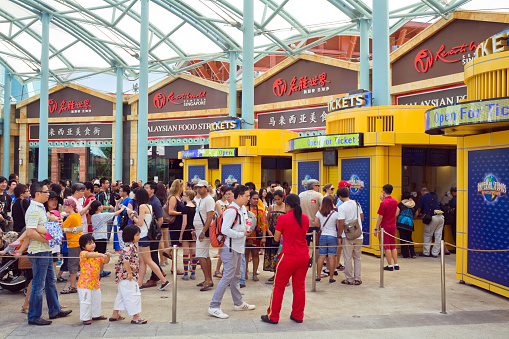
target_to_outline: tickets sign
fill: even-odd
[[[213,149],[201,149],[187,150],[179,152],[179,159],[192,158],[199,158],[222,157],[233,157],[237,156],[237,148],[215,148]]]
[[[328,148],[353,147],[358,147],[363,146],[363,133],[355,133],[353,134],[342,134],[319,136],[298,138],[290,140],[287,145],[286,152],[292,152],[304,150],[308,150]]]
[[[429,134],[439,134],[440,129],[465,125],[490,123],[505,122],[509,122],[509,98],[504,98],[466,102],[461,104],[455,105],[438,107],[430,109],[425,112],[425,131]]]
[[[346,96],[338,98],[328,103],[328,112],[332,112],[334,111],[357,107],[367,107],[371,106],[371,92],[366,92],[358,94]]]

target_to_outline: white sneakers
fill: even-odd
[[[221,319],[226,319],[230,317],[222,311],[220,308],[210,308],[209,306],[208,311],[208,313],[211,315]]]
[[[211,315],[221,319],[226,319],[230,317],[219,308],[212,308],[208,307],[208,313]],[[243,302],[243,304],[238,306],[234,304],[234,310],[236,311],[253,310],[255,309],[255,305],[251,305],[246,303],[247,302]]]
[[[253,310],[255,309],[255,305],[250,305],[245,302],[242,303],[244,304],[237,306],[238,305],[234,305],[234,310],[237,311],[249,310]]]

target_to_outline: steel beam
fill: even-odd
[[[390,95],[390,66],[389,53],[389,8],[388,4],[389,0],[378,0],[373,2],[373,41],[372,45],[373,57],[373,98],[374,106],[386,106],[391,104]]]
[[[141,180],[144,184],[148,178],[148,94],[148,51],[149,29],[149,0],[141,0],[140,41],[140,55],[139,59],[140,63],[139,82],[138,120],[138,124],[137,173],[137,180]]]
[[[229,54],[229,84],[228,82],[229,88],[229,117],[235,118],[237,115],[237,89],[236,91],[237,84],[236,80],[237,72],[237,53],[234,51],[230,51]]]
[[[117,67],[116,72],[116,98],[115,121],[115,155],[114,162],[115,166],[114,173],[114,180],[122,180],[123,160],[123,70],[121,67]]]
[[[41,181],[48,178],[49,173],[48,168],[49,157],[48,156],[48,113],[49,89],[49,32],[51,17],[49,13],[43,10],[42,15],[41,52],[40,64],[41,66],[40,95],[40,108],[39,131],[39,145],[38,168],[38,180]]]
[[[243,11],[244,15],[243,26],[243,51],[242,55],[243,61],[242,94],[242,120],[243,118],[242,128],[246,129],[250,129],[254,128],[254,5],[253,0],[243,0]]]
[[[10,158],[11,154],[10,147],[11,144],[10,139],[10,128],[11,120],[10,122],[11,112],[11,85],[12,75],[5,68],[4,81],[4,110],[3,119],[4,117],[3,126],[3,145],[2,168],[2,172],[4,177],[8,178],[10,171]]]
[[[366,19],[361,19],[359,24],[360,32],[360,56],[359,60],[360,64],[360,75],[359,88],[361,89],[370,90],[369,85],[369,31],[370,21]]]
[[[260,27],[258,28],[262,30],[263,30],[270,21],[272,21],[278,14],[283,8],[289,0],[284,0],[273,12],[266,20],[262,22]]]

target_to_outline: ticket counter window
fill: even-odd
[[[292,157],[262,157],[261,162],[261,183],[262,187],[267,187],[269,182],[273,182],[277,181],[281,183],[287,182],[291,188],[292,180]]]
[[[442,203],[446,203],[450,198],[447,194],[452,186],[456,186],[457,181],[456,166],[456,149],[403,148],[402,161],[402,192],[415,192],[414,201],[420,197],[420,189],[423,187],[428,187],[430,191],[435,192]]]

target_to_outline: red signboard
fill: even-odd
[[[184,104],[184,106],[193,105],[191,104],[198,105],[199,101],[206,102],[199,99],[205,99],[206,95],[206,90],[197,94],[188,93],[176,94],[172,91],[166,98],[166,95],[160,92],[156,93],[154,97],[153,102],[154,107],[159,108],[159,109],[163,107],[167,104],[174,104],[179,105]]]
[[[273,92],[275,95],[280,97],[284,95],[285,93],[290,96],[294,92],[299,92],[304,90],[304,94],[309,93],[313,93],[314,89],[306,91],[307,88],[320,86],[321,87],[325,87],[326,83],[331,83],[331,81],[327,80],[327,72],[323,72],[318,76],[317,74],[313,77],[308,78],[307,76],[299,77],[297,85],[297,77],[294,75],[290,83],[290,87],[287,93],[286,92],[288,87],[287,83],[285,79],[281,78],[276,79],[273,84]]]
[[[68,100],[68,101],[64,99],[60,101],[60,105],[55,99],[49,99],[48,103],[49,109],[49,113],[55,113],[58,108],[58,113],[67,112],[65,111],[70,111],[70,113],[85,113],[90,112],[89,108],[91,108],[90,101],[89,99],[78,101],[72,100]]]

